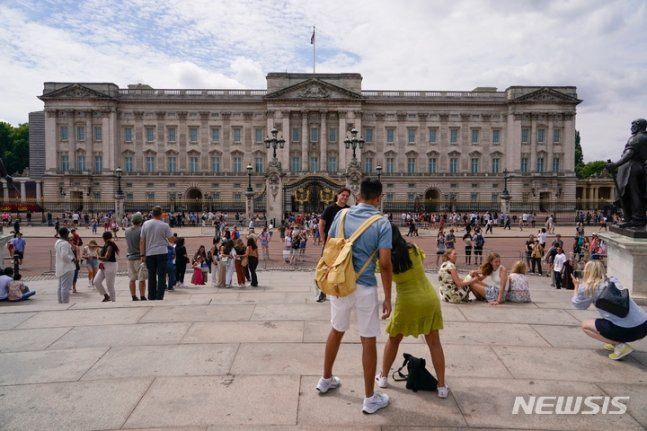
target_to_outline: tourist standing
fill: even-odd
[[[136,293],[136,284],[139,283],[139,299],[146,300],[146,280],[148,277],[146,266],[141,260],[140,247],[141,232],[143,219],[142,213],[138,212],[131,217],[132,226],[126,230],[125,235],[127,246],[127,257],[129,281],[129,288],[133,302],[138,300]]]
[[[116,258],[119,251],[119,249],[113,240],[113,236],[110,231],[106,231],[101,235],[104,241],[104,245],[101,250],[98,257],[100,262],[99,266],[99,270],[94,280],[94,285],[98,292],[104,296],[103,302],[116,301],[115,280],[118,266]],[[103,280],[106,280],[107,293],[103,286]]]
[[[166,287],[167,264],[166,266],[168,239],[173,236],[170,227],[166,223],[161,220],[162,210],[158,205],[152,208],[152,219],[143,223],[141,232],[140,243],[140,259],[147,264],[148,276],[148,300],[163,300]]]
[[[55,244],[56,260],[55,274],[58,279],[58,303],[69,303],[69,292],[72,287],[74,274],[76,267],[76,258],[69,240],[69,232],[67,228],[61,227],[57,233],[59,238]]]

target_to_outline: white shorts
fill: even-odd
[[[130,281],[145,281],[148,277],[148,273],[147,268],[145,263],[141,263],[139,259],[137,260],[127,260],[128,266],[128,275]]]
[[[356,313],[359,336],[367,338],[376,337],[380,334],[379,305],[377,287],[373,286],[357,285],[356,291],[345,297],[330,297],[331,311],[331,323],[333,328],[340,332],[345,332],[349,329],[351,312],[354,309]]]

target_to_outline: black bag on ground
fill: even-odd
[[[438,380],[426,369],[426,362],[424,358],[417,358],[407,353],[403,353],[404,361],[402,365],[398,370],[394,371],[392,376],[394,381],[402,381],[406,380],[406,388],[415,392],[419,390],[434,391],[437,389]],[[407,370],[407,375],[403,374],[402,371],[406,366]]]
[[[629,293],[627,289],[618,289],[616,285],[611,280],[607,280],[598,297],[595,302],[595,306],[600,309],[608,312],[619,317],[626,317],[629,312]]]

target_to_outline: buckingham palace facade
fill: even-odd
[[[579,102],[574,86],[512,86],[503,91],[483,86],[470,91],[407,91],[363,90],[361,74],[319,74],[269,73],[266,89],[156,89],[140,84],[121,88],[111,83],[45,83],[40,99],[44,102],[43,143],[31,143],[32,152],[42,156],[42,202],[66,202],[73,207],[89,209],[111,199],[122,186],[126,209],[144,209],[157,202],[173,210],[242,210],[250,182],[257,211],[265,211],[271,195],[281,194],[281,211],[319,211],[334,198],[332,191],[349,183],[349,166],[357,166],[362,175],[380,176],[385,186],[384,211],[470,209],[497,209],[505,186],[510,193],[513,210],[549,211],[566,202],[574,209],[576,182],[574,169],[575,115]],[[280,190],[270,190],[272,182],[268,170],[273,159],[280,164]],[[365,143],[355,151],[344,143],[353,128]],[[285,146],[268,149],[265,141],[274,128]]]

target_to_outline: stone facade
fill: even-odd
[[[449,203],[458,208],[474,203],[491,204],[497,209],[504,186],[503,171],[509,171],[508,188],[514,205],[555,205],[561,202],[575,202],[574,146],[576,105],[580,103],[574,87],[510,87],[504,91],[482,87],[471,91],[384,91],[362,90],[360,74],[315,74],[269,73],[266,90],[156,89],[141,84],[124,89],[109,83],[46,83],[40,99],[44,102],[46,163],[42,179],[44,201],[66,199],[77,202],[112,200],[118,186],[114,172],[118,166],[123,170],[122,184],[127,202],[150,201],[165,202],[198,201],[203,205],[224,202],[244,202],[248,182],[247,165],[252,166],[251,186],[261,201],[267,194],[271,183],[266,176],[273,152],[263,143],[273,127],[285,141],[285,147],[276,151],[281,166],[285,210],[312,210],[322,207],[330,189],[346,183],[346,171],[351,164],[353,151],[343,143],[353,127],[366,142],[355,154],[363,174],[376,176],[378,164],[385,187],[385,209],[398,210],[398,203]],[[299,185],[312,176],[326,181],[315,196],[315,189],[298,189]],[[297,194],[307,192],[308,200]]]

